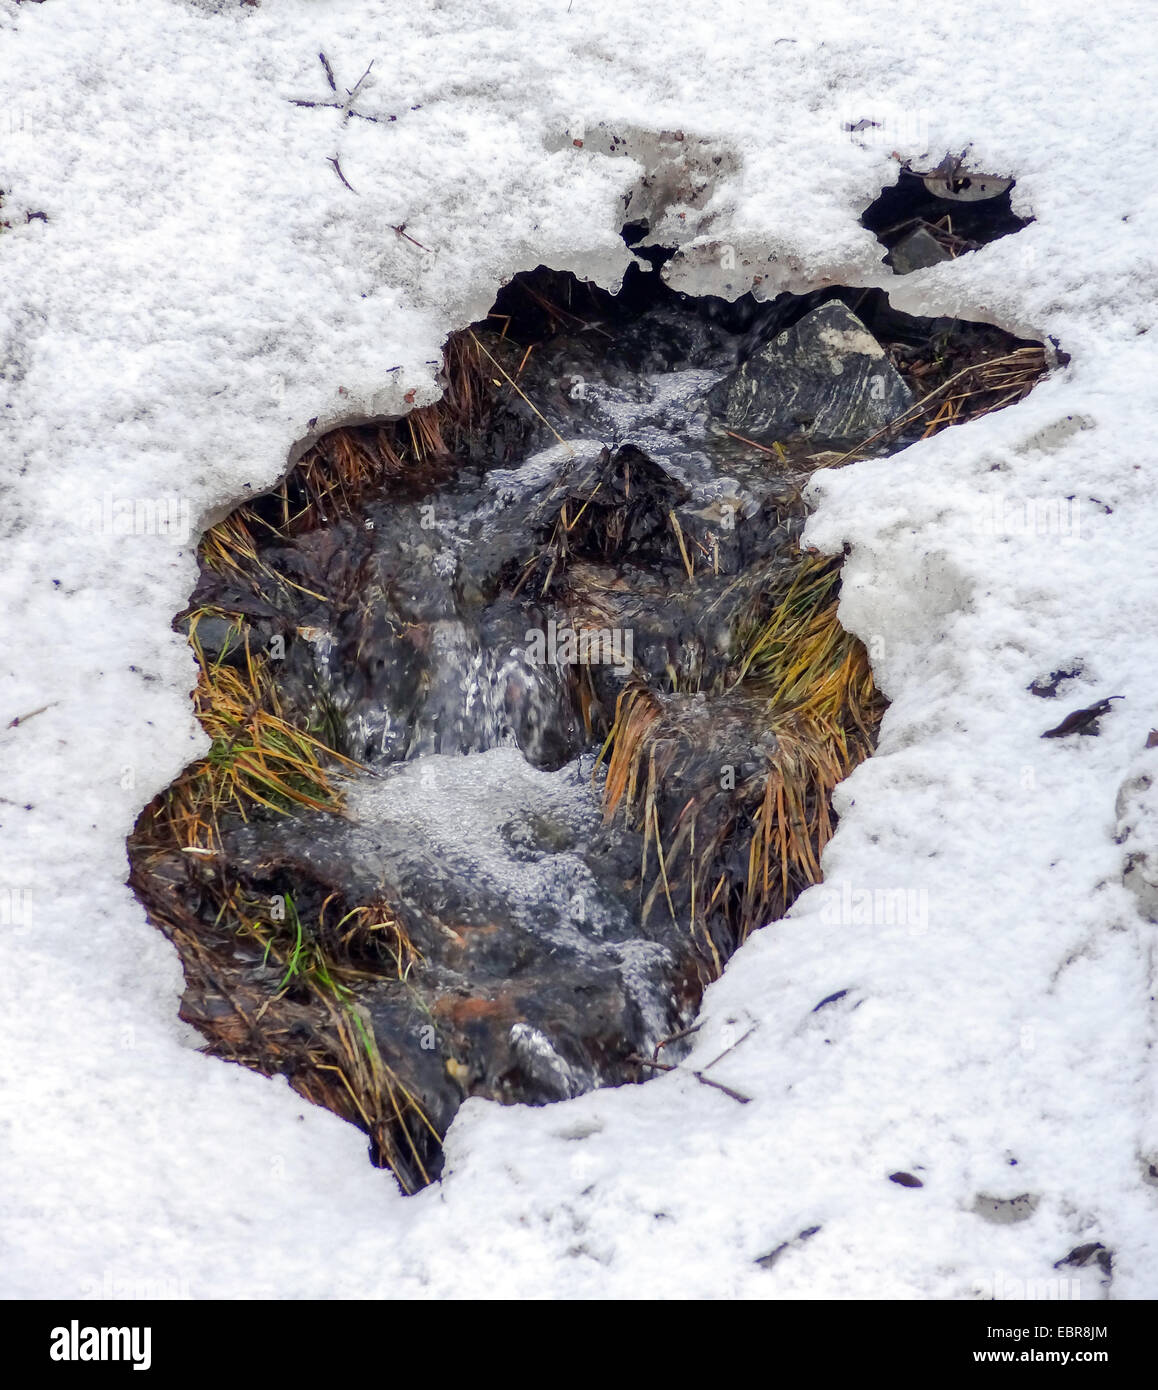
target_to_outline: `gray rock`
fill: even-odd
[[[913,397],[881,346],[846,305],[836,299],[821,306],[762,347],[711,391],[708,405],[729,429],[762,440],[802,437],[835,445],[853,445],[885,426],[913,404]]]
[[[920,269],[927,268],[952,258],[947,250],[922,223],[893,246],[889,259],[893,272],[898,275],[904,275]]]

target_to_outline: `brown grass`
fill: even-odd
[[[178,947],[187,980],[182,1014],[205,1034],[208,1051],[269,1074],[285,1074],[299,1093],[361,1126],[371,1138],[377,1161],[391,1168],[407,1192],[427,1182],[432,1128],[419,1103],[381,1058],[365,1012],[356,1000],[359,980],[395,977],[403,981],[420,958],[396,912],[387,903],[356,905],[338,917],[333,899],[323,902],[314,921],[302,921],[291,898],[279,919],[230,874],[222,854],[221,825],[259,812],[340,811],[341,797],[335,774],[356,766],[283,716],[267,662],[244,647],[244,662],[237,666],[207,659],[196,634],[201,613],[194,615],[189,636],[200,667],[193,708],[212,743],[208,756],[192,765],[143,812],[130,843],[131,882],[154,920]],[[262,965],[276,968],[280,981],[273,993],[238,966],[235,942],[249,938],[261,948]]]
[[[719,972],[728,953],[755,928],[780,915],[805,886],[821,881],[820,855],[835,829],[830,800],[834,786],[871,752],[882,709],[864,646],[838,622],[839,562],[809,559],[773,594],[759,596],[742,614],[735,628],[735,661],[709,699],[679,693],[663,696],[635,681],[619,697],[613,727],[600,756],[607,766],[603,792],[605,818],[620,814],[643,835],[642,887],[644,920],[659,900],[702,941],[713,974]],[[745,777],[736,770],[740,763],[756,761],[757,768]]]
[[[188,984],[182,1013],[204,1033],[209,1051],[269,1074],[283,1073],[302,1096],[350,1120],[370,1135],[377,1161],[392,1168],[407,1192],[425,1183],[440,1139],[420,1104],[381,1056],[359,991],[369,979],[404,981],[422,962],[396,909],[386,902],[349,904],[330,898],[272,920],[267,901],[243,885],[221,854],[221,825],[259,815],[341,810],[341,775],[354,767],[316,730],[298,728],[279,702],[271,667],[262,655],[209,662],[197,639],[195,613],[189,636],[200,665],[194,707],[212,748],[143,813],[131,842],[134,887],[181,954]],[[839,561],[804,558],[799,566],[771,571],[761,591],[733,590],[732,657],[723,675],[672,670],[670,691],[658,692],[635,679],[622,691],[602,754],[604,815],[621,817],[642,834],[641,907],[644,919],[658,909],[685,923],[702,948],[707,974],[718,974],[729,953],[757,927],[781,915],[802,888],[821,880],[820,857],[835,828],[831,791],[872,750],[883,706],[863,646],[838,623]],[[201,563],[241,588],[293,583],[262,560],[262,541],[299,533],[354,510],[378,489],[436,484],[479,437],[500,394],[515,392],[536,413],[517,383],[529,353],[502,334],[475,329],[451,337],[444,352],[444,398],[394,421],[334,430],[312,446],[276,489],[213,527],[201,540]],[[887,437],[917,431],[926,436],[1021,400],[1046,371],[1044,350],[1026,347],[957,370],[933,360],[909,372],[923,394],[910,412],[835,461],[852,459]],[[581,579],[585,554],[612,556],[622,541],[624,510],[608,506],[607,482],[596,480],[587,495],[563,501],[549,538],[522,575],[544,575],[542,593],[572,574]],[[670,512],[671,543],[691,586],[718,567]],[[586,670],[578,697],[587,733],[607,725]],[[554,329],[583,320],[535,294]],[[249,967],[237,967],[238,943],[247,948]]]
[[[496,390],[504,384],[495,377],[495,365],[503,356],[509,361],[513,347],[495,336],[488,344],[469,330],[452,335],[445,346],[442,375],[444,394],[437,403],[414,409],[403,417],[373,425],[339,428],[329,432],[308,450],[281,483],[256,504],[244,506],[206,533],[201,545],[203,561],[219,571],[243,575],[258,564],[253,536],[264,531],[287,536],[313,528],[330,518],[351,513],[368,493],[392,482],[434,480],[489,413]]]
[[[914,405],[849,451],[826,459],[823,466],[834,467],[859,457],[870,447],[921,427],[921,438],[929,438],[949,426],[963,424],[1014,404],[1026,396],[1048,371],[1044,347],[1027,345],[1005,354],[973,363],[953,373],[926,392]],[[943,375],[943,364],[938,361],[915,365],[907,374],[918,380]]]
[[[285,1074],[299,1094],[362,1127],[371,1138],[376,1161],[392,1169],[406,1192],[429,1181],[427,1162],[441,1141],[417,1100],[382,1059],[357,989],[361,981],[393,978],[403,981],[421,960],[398,913],[386,902],[345,906],[327,898],[307,921],[287,894],[284,916],[274,921],[267,901],[247,892],[222,856],[221,827],[258,813],[341,812],[340,775],[356,766],[315,733],[297,726],[281,707],[269,660],[244,644],[243,660],[208,660],[196,632],[206,616],[234,618],[217,607],[193,612],[188,633],[199,667],[193,710],[211,740],[210,754],[192,765],[142,813],[130,842],[133,887],[180,952],[187,981],[182,1013],[205,1034],[208,1051],[263,1072]],[[444,398],[381,425],[335,430],[317,442],[270,495],[236,511],[204,535],[199,550],[202,566],[257,594],[268,582],[302,588],[264,563],[256,536],[295,534],[354,509],[370,491],[400,480],[421,485],[439,477],[439,471],[485,418],[502,383],[494,369],[516,349],[495,337],[488,349],[473,332],[452,336],[444,353]],[[239,940],[255,944],[265,973],[277,971],[277,988],[246,975],[235,959]],[[238,643],[243,644],[244,622],[235,617]]]

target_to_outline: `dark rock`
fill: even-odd
[[[1112,1274],[1113,1253],[1100,1242],[1090,1242],[1076,1247],[1054,1265],[1055,1270],[1065,1267],[1085,1267],[1095,1262],[1105,1275]]]
[[[239,619],[205,615],[198,618],[194,627],[188,619],[181,624],[186,632],[193,630],[206,657],[212,662],[224,661],[230,662],[243,660],[246,648],[247,628]],[[251,651],[255,645],[250,637]]]
[[[889,1175],[889,1180],[898,1185],[908,1188],[920,1188],[924,1186],[923,1181],[912,1174],[902,1171],[898,1171]]]
[[[304,920],[316,920],[310,906],[333,897],[346,904],[389,902],[419,955],[407,978],[367,980],[357,995],[372,1021],[381,1056],[442,1129],[465,1094],[534,1105],[639,1078],[631,1055],[650,1055],[658,1043],[686,1023],[698,997],[694,940],[666,914],[657,913],[646,927],[638,922],[639,837],[602,826],[598,795],[577,765],[549,773],[534,768],[512,747],[464,757],[428,756],[352,784],[346,816],[311,814],[232,830],[224,838],[231,861],[255,895],[291,891]],[[423,1025],[433,1025],[425,1045],[416,1042]]]
[[[709,405],[727,428],[761,441],[801,436],[836,447],[854,445],[885,426],[913,404],[913,396],[882,348],[857,317],[844,303],[834,300],[824,304],[767,343],[711,391]]]
[[[925,225],[921,224],[894,245],[888,259],[895,274],[904,275],[920,269],[927,268],[952,258],[950,254]]]
[[[824,997],[812,1010],[813,1013],[819,1012],[822,1008],[843,998],[850,992],[846,988]]]

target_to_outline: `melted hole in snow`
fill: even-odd
[[[937,170],[922,174],[903,169],[895,185],[885,188],[861,216],[861,223],[889,250],[884,259],[896,275],[908,274],[957,257],[1017,231],[1029,223],[1011,211],[1013,180],[966,172],[949,159]]]
[[[513,279],[488,318],[447,341],[443,401],[397,420],[335,430],[307,449],[278,490],[248,503],[202,537],[200,580],[180,620],[202,667],[195,704],[213,750],[144,811],[130,842],[133,887],[181,954],[187,983],[181,1011],[216,1055],[274,1074],[368,1132],[372,1156],[410,1192],[439,1175],[442,1137],[466,1095],[536,1105],[679,1068],[702,992],[749,933],[777,918],[819,874],[835,783],[871,751],[882,708],[863,646],[836,621],[841,563],[801,549],[805,484],[817,469],[890,452],[1025,394],[1047,369],[1044,350],[984,325],[899,315],[880,292],[838,288],[766,302],[686,297],[639,265],[616,296],[545,268]]]

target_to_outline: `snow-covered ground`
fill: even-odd
[[[1058,1278],[1054,1262],[1093,1240],[1114,1250],[1112,1298],[1158,1295],[1158,1086],[1155,1073],[1155,931],[1122,879],[1126,850],[1158,846],[1155,793],[1119,791],[1158,766],[1145,741],[1158,716],[1156,439],[1158,198],[1153,189],[1157,23],[1147,0],[945,0],[939,5],[582,0],[266,0],[259,8],[218,0],[0,0],[0,416],[1,462],[0,934],[0,1292],[18,1296],[165,1293],[198,1297],[475,1295],[970,1298]],[[614,285],[628,261],[618,234],[627,207],[650,210],[689,287],[887,285],[900,309],[975,317],[1064,346],[1073,360],[1014,409],[824,478],[810,539],[826,549],[850,543],[843,617],[869,644],[891,706],[878,753],[841,788],[842,825],[824,860],[828,881],[741,950],[706,1000],[697,1065],[740,1043],[709,1074],[754,1098],[746,1106],[684,1073],[534,1111],[467,1102],[448,1136],[449,1176],[409,1200],[367,1162],[364,1136],[275,1082],[204,1057],[178,1017],[179,963],[125,886],[125,837],[141,807],[206,745],[189,712],[193,660],[168,625],[194,583],[197,532],[278,477],[310,429],[431,400],[444,335],[485,313],[504,278],[542,262]],[[858,213],[896,173],[893,151],[930,163],[969,144],[975,169],[1016,176],[1015,206],[1033,225],[970,256],[894,282]],[[1120,694],[1099,738],[1040,739],[1067,711]],[[154,500],[172,517],[169,535],[124,534],[124,508]],[[343,96],[374,60],[350,115],[289,100],[332,100],[321,51]],[[1027,694],[1030,681],[1080,662],[1056,701]],[[1075,1271],[1083,1300],[1107,1294],[1097,1266]],[[789,1241],[773,1268],[755,1261]]]

